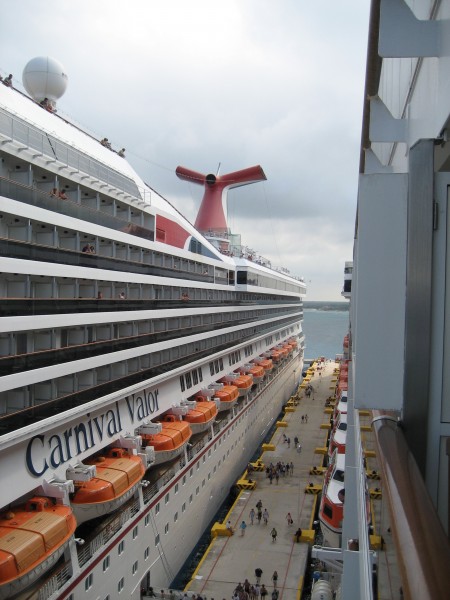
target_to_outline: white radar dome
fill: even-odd
[[[62,96],[67,88],[68,78],[63,65],[56,60],[50,57],[37,57],[30,60],[25,67],[23,73],[22,78],[23,84],[26,90],[35,101],[40,102],[46,98],[55,106],[57,100]]]

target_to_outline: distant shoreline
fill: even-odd
[[[349,303],[344,301],[345,302],[321,301],[304,301],[303,304],[304,309],[312,309],[324,311],[349,311]]]

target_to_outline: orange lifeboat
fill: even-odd
[[[264,369],[265,374],[270,373],[273,369],[273,361],[269,358],[263,357],[259,357],[257,358],[252,360],[253,363],[257,365],[262,366]]]
[[[154,464],[159,464],[173,459],[180,455],[188,443],[192,435],[192,431],[189,423],[181,420],[177,420],[177,417],[173,415],[167,415],[160,421],[141,426],[137,431],[142,437],[143,447],[152,447],[155,455],[155,460]]]
[[[264,377],[265,373],[264,369],[261,365],[253,364],[248,363],[244,365],[237,370],[238,373],[251,375],[254,383],[258,383],[262,381]]]
[[[84,465],[95,465],[96,469],[95,476],[87,481],[79,482],[75,481],[75,491],[71,500],[72,505],[78,524],[114,511],[128,500],[136,490],[145,473],[144,465],[140,457],[129,453],[125,448],[110,448],[105,453],[91,457],[84,461]]]
[[[218,408],[216,402],[207,399],[203,396],[197,396],[195,401],[188,401],[184,403],[188,409],[187,413],[183,416],[183,420],[189,423],[193,434],[200,433],[207,430],[218,414]]]
[[[217,398],[219,400],[219,404],[218,411],[221,412],[225,410],[228,410],[234,406],[237,402],[239,397],[239,393],[238,388],[234,385],[225,385],[221,383],[215,383],[210,386],[211,389],[214,390],[214,398]]]
[[[281,351],[278,349],[273,349],[270,351],[270,355],[273,361],[273,362],[278,363],[282,360],[283,356]]]
[[[77,523],[70,507],[60,504],[56,504],[50,498],[34,496],[23,505],[15,507],[10,511],[0,515],[0,599],[13,597],[33,583],[57,562],[75,531]]]
[[[253,377],[250,375],[232,373],[220,379],[219,382],[226,384],[230,384],[236,386],[238,389],[238,393],[239,397],[243,397],[247,396],[251,389],[253,385]]]

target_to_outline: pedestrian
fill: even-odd
[[[287,439],[288,448],[290,448],[290,441],[291,441],[289,437]]]
[[[308,423],[308,416],[306,413],[305,418],[305,422]]]
[[[259,600],[260,596],[260,584],[256,582],[255,589],[256,600]]]
[[[242,536],[246,535],[245,534],[245,530],[247,526],[245,522],[246,521],[242,521],[240,525],[241,535]]]
[[[275,570],[272,576],[272,579],[274,588],[278,588],[277,587],[278,574],[276,570]]]
[[[262,516],[262,512],[261,508],[259,508],[257,514],[258,523],[260,524]]]
[[[268,524],[269,514],[267,509],[264,509],[263,516],[265,526],[266,525]]]
[[[294,443],[296,447],[299,442],[299,440],[298,436],[295,436],[294,439]],[[303,422],[303,418],[302,416],[302,420]]]
[[[251,585],[250,590],[250,600],[256,600],[256,593],[255,586]]]
[[[274,542],[276,542],[277,534],[277,532],[275,528],[273,528],[271,532],[272,540]]]
[[[256,508],[259,509],[257,510],[262,509],[263,503],[262,505],[262,501],[260,498],[256,504]]]
[[[244,590],[248,595],[250,592],[250,581],[249,583],[248,579],[245,579],[243,586],[244,586]]]
[[[290,466],[290,470],[291,476],[293,475],[294,465],[292,461],[291,460]]]
[[[275,475],[276,482],[277,486],[279,482],[279,472],[277,469]],[[269,482],[272,483],[272,480]]]
[[[289,511],[286,516],[286,519],[289,526],[291,526],[293,524],[293,520],[291,516],[291,514]]]
[[[262,569],[258,567],[259,568],[255,568],[256,585],[257,584],[261,583],[260,582],[261,577],[263,573]]]
[[[233,530],[232,525],[230,520],[228,520],[226,524],[226,528],[229,532],[230,530],[230,535],[233,535],[234,531]]]
[[[296,541],[298,544],[300,541],[300,539],[302,535],[302,529],[300,528],[298,528],[294,535],[295,535]]]
[[[252,525],[254,524],[255,510],[252,508],[250,511],[249,515],[251,524]]]
[[[260,592],[262,599],[263,600],[265,600],[265,598],[267,595],[268,594],[267,589],[266,589],[264,584],[262,584]]]
[[[279,593],[277,589],[274,589],[271,596],[272,600],[278,600]]]

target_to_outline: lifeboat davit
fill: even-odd
[[[211,424],[215,419],[218,413],[218,406],[215,402],[202,395],[196,396],[194,401],[187,401],[182,403],[182,405],[186,405],[188,409],[186,414],[182,417],[184,421],[188,422],[193,434],[200,433],[206,431]]]
[[[188,443],[192,435],[192,430],[188,422],[177,420],[176,415],[167,415],[160,421],[142,426],[137,430],[138,434],[142,436],[142,440],[144,448],[149,446],[153,448],[155,456],[154,464],[159,464],[173,459],[180,455]],[[156,424],[157,428],[153,428]]]
[[[345,498],[344,478],[345,472],[345,454],[339,454],[335,452],[325,475],[324,482],[319,510],[319,518],[321,530],[324,537],[324,545],[336,548],[341,548],[341,542],[343,515],[343,509]]]
[[[247,374],[252,376],[254,383],[258,383],[262,381],[264,377],[265,373],[264,369],[261,365],[253,364],[248,363],[239,368],[236,372],[243,374]]]
[[[217,398],[219,402],[218,411],[220,412],[231,409],[237,402],[239,397],[239,393],[238,388],[234,385],[225,385],[221,383],[215,383],[210,386],[210,388],[214,393],[214,398]]]
[[[253,385],[253,377],[250,375],[232,373],[220,379],[219,382],[226,384],[233,385],[238,388],[238,393],[239,397],[243,397],[247,396],[251,389]]]
[[[0,600],[11,598],[32,584],[57,562],[75,531],[77,524],[71,508],[61,504],[55,504],[51,498],[34,496],[23,505],[15,507],[9,511],[0,515]]]
[[[91,519],[107,514],[117,509],[129,499],[135,492],[145,473],[145,467],[140,457],[129,453],[125,448],[110,448],[106,452],[84,460],[84,465],[96,465],[96,475],[87,481],[79,482],[75,481],[75,491],[71,500],[73,511],[79,524]]]

